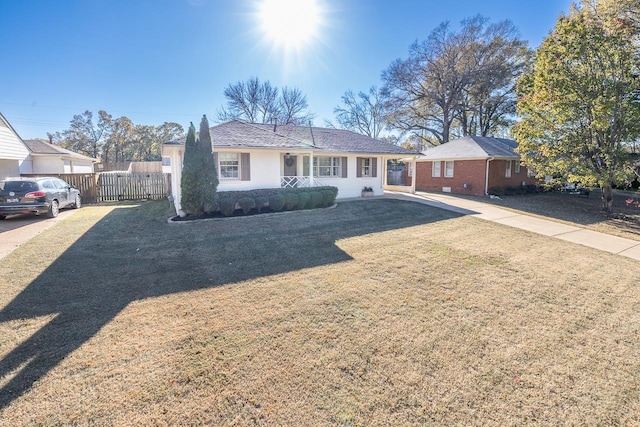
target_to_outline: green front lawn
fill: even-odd
[[[166,224],[171,213],[166,202],[85,207],[0,261],[0,416],[0,425],[491,425],[631,425],[640,423],[640,314],[639,265],[630,259],[410,202],[382,199],[338,203],[336,208],[214,221]]]

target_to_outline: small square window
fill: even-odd
[[[239,171],[239,157],[238,153],[228,153],[221,152],[219,155],[219,163],[220,179],[239,179],[240,176]]]

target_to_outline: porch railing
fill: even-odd
[[[322,186],[323,184],[315,178],[307,176],[281,176],[281,188],[299,188],[317,186]]]

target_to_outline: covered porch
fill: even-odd
[[[371,188],[376,195],[382,195],[387,190],[411,193],[415,192],[415,181],[412,176],[415,169],[415,158],[392,156],[373,156],[365,153],[361,154],[331,153],[310,151],[280,152],[280,188],[296,188],[318,186],[335,186],[339,188],[339,198],[359,196],[364,188]],[[393,179],[390,160],[395,161],[403,161],[409,169],[408,178],[403,175],[401,183]]]

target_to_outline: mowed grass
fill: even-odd
[[[414,203],[383,199],[345,202],[332,209],[183,224],[166,225],[167,202],[120,206],[87,206],[0,261],[0,425],[501,425],[636,425],[640,423],[640,266],[629,259]]]

